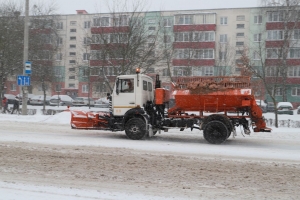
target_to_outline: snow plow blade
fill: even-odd
[[[80,111],[71,111],[70,109],[71,115],[71,125],[72,129],[92,129],[99,130],[97,129],[105,130],[109,130],[108,125],[108,120],[110,117],[110,116],[109,112],[100,112]]]

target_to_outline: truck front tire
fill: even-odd
[[[139,140],[145,137],[146,133],[146,125],[145,121],[139,118],[133,118],[129,120],[128,120],[125,126],[125,132],[128,138],[129,138],[133,140]]]

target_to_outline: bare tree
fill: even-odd
[[[143,11],[144,7],[143,1],[134,2],[131,9],[128,8],[128,3],[126,0],[125,3],[115,3],[109,4],[110,12],[109,14],[101,14],[93,19],[93,28],[91,40],[91,58],[90,62],[92,71],[98,72],[100,75],[100,81],[106,83],[110,90],[112,89],[110,84],[114,81],[114,76],[120,74],[125,74],[134,73],[135,68],[140,68],[142,73],[149,73],[151,68],[162,59],[162,52],[157,50],[157,45],[159,41],[161,29],[159,25],[160,19],[160,13],[153,17],[155,21],[153,26],[146,26],[147,12]]]
[[[259,14],[266,17],[269,23],[275,21],[275,23],[267,25],[266,30],[261,30],[261,32],[254,35],[255,43],[247,48],[241,58],[243,66],[256,77],[260,79],[268,95],[272,100],[275,106],[277,101],[287,101],[287,82],[289,73],[293,73],[293,67],[289,59],[292,58],[300,58],[300,54],[295,53],[300,51],[298,41],[292,39],[296,39],[299,27],[298,28],[299,16],[299,0],[294,1],[284,0],[279,1],[263,0],[262,2],[266,7],[262,7]],[[275,109],[275,126],[278,127],[278,122],[277,109]],[[281,99],[278,98],[277,94],[283,95]],[[267,38],[263,38],[265,34]]]
[[[22,17],[19,16],[22,11],[22,7],[12,2],[6,2],[0,4],[0,95],[2,99],[5,87],[6,81],[12,81],[16,83],[16,75],[21,74],[23,69],[22,66],[23,45],[22,44],[23,40],[24,28],[24,22]]]
[[[215,65],[217,66],[217,70],[216,75],[221,76],[229,75],[232,74],[232,68],[236,66],[235,55],[237,53],[242,55],[243,51],[242,49],[235,50],[230,44],[230,40],[228,38],[227,40],[227,35],[224,35],[224,38],[221,39],[223,40],[219,42],[216,51],[216,55],[218,52],[218,56],[216,56],[216,60]]]
[[[41,4],[35,4],[32,9],[32,13],[30,19],[31,22],[29,42],[29,58],[32,62],[32,84],[36,89],[40,88],[43,92],[44,97],[44,101],[43,110],[45,110],[46,97],[47,91],[51,88],[51,84],[57,81],[54,72],[54,61],[57,53],[59,49],[60,39],[57,32],[57,26],[58,16],[54,15],[56,9],[54,3],[46,6]],[[32,93],[32,85],[30,88]]]

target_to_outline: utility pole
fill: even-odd
[[[28,29],[29,23],[29,0],[24,0],[26,1],[25,6],[25,12],[24,37],[24,47],[23,64],[23,75],[25,75],[25,64],[27,60],[28,62],[28,55],[29,31],[29,27]],[[27,106],[28,92],[28,88],[27,86],[23,86],[22,89],[22,115],[27,115]]]

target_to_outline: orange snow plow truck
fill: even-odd
[[[203,135],[206,141],[213,144],[220,144],[227,140],[231,134],[236,135],[236,127],[241,126],[246,134],[250,134],[250,127],[252,127],[254,132],[269,132],[272,130],[266,127],[261,108],[257,105],[254,97],[251,93],[250,84],[250,78],[245,76],[211,77],[187,77],[179,78],[175,84],[175,89],[173,93],[175,100],[175,106],[169,107],[170,96],[169,91],[161,87],[161,82],[157,74],[155,84],[150,76],[140,74],[138,69],[136,75],[121,75],[117,77],[112,94],[107,94],[110,101],[110,107],[108,112],[99,112],[71,111],[71,127],[74,129],[85,129],[119,131],[125,131],[127,137],[134,140],[138,140],[147,137],[151,137],[157,133],[162,131],[166,132],[170,129],[176,128],[182,131],[186,129],[198,129],[203,131]]]

